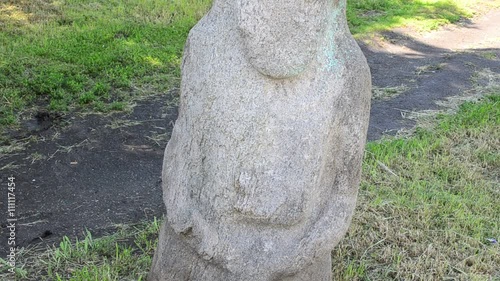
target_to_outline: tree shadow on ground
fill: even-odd
[[[468,9],[450,1],[428,2],[411,0],[407,1],[381,0],[381,1],[356,0],[354,1],[347,1],[348,5],[347,12],[349,20],[349,25],[353,33],[362,33],[387,30],[395,27],[404,26],[409,24],[419,28],[427,30],[436,28],[440,25],[460,21],[467,25],[466,18],[471,16],[472,12]]]

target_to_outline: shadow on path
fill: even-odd
[[[460,95],[472,90],[475,86],[472,78],[476,71],[487,69],[500,75],[500,61],[495,58],[500,58],[500,48],[479,49],[459,51],[453,51],[428,45],[399,33],[393,32],[382,33],[386,39],[401,47],[397,54],[371,48],[365,44],[361,44],[362,49],[366,56],[371,69],[373,86],[382,89],[386,88],[399,87],[407,89],[400,94],[387,100],[373,100],[372,105],[368,140],[375,140],[380,138],[385,134],[392,135],[404,128],[409,128],[415,125],[415,121],[404,118],[407,113],[416,111],[438,109],[437,101],[441,101],[449,97]]]

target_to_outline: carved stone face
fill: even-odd
[[[325,19],[330,1],[323,0],[239,0],[239,28],[243,41],[243,47],[248,60],[253,67],[263,74],[275,78],[287,78],[295,76],[304,71],[316,55],[319,39],[324,31]]]

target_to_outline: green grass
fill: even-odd
[[[24,0],[22,1],[0,1],[0,104],[0,124],[7,125],[14,124],[23,116],[19,113],[36,104],[54,111],[65,111],[74,107],[89,108],[99,111],[120,110],[125,102],[140,95],[165,92],[179,82],[179,69],[183,46],[189,30],[201,17],[209,7],[211,1],[189,0],[164,1],[156,0],[102,0],[98,1],[74,0],[59,1],[41,0]]]
[[[478,103],[468,102],[461,105],[457,115],[438,115],[432,128],[417,128],[412,136],[404,138],[395,138],[374,142],[367,145],[357,209],[348,233],[332,254],[334,280],[493,280],[500,278],[500,245],[489,242],[488,238],[500,239],[500,183],[498,177],[500,173],[500,93],[483,98]],[[150,267],[160,222],[156,221],[132,227],[124,227],[117,234],[97,239],[88,232],[83,240],[72,242],[66,236],[58,247],[37,253],[21,253],[18,263],[17,276],[26,280],[144,280]]]
[[[348,0],[347,16],[351,32],[355,35],[365,35],[374,32],[383,31],[392,28],[406,26],[419,31],[427,31],[435,29],[445,24],[454,23],[463,18],[468,18],[485,9],[500,7],[500,2],[484,0],[477,1],[469,0]]]
[[[73,241],[64,236],[59,246],[43,251],[20,252],[23,258],[23,265],[16,268],[16,280],[56,280],[87,281],[91,280],[100,281],[123,280],[145,280],[151,266],[151,259],[156,245],[160,222],[156,220],[131,226],[119,226],[119,231],[112,235],[95,239],[88,230],[81,240]],[[13,277],[4,272],[0,277]]]

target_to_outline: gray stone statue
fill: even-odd
[[[349,32],[345,16],[345,0],[215,0],[210,11],[189,33],[183,56],[180,112],[171,139],[166,148],[163,169],[163,189],[166,208],[166,221],[162,228],[149,280],[249,281],[294,280],[322,281],[331,279],[331,251],[346,232],[355,206],[369,115],[371,85],[369,69],[363,54]]]

